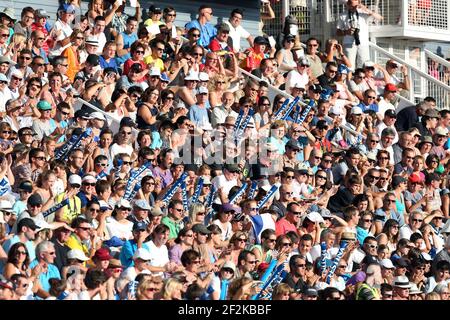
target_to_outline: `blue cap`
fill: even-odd
[[[342,64],[340,64],[338,68],[338,73],[343,74],[348,74],[350,70],[346,65]]]
[[[148,228],[147,227],[146,223],[145,223],[141,221],[139,222],[135,222],[133,226],[133,231],[144,231]]]
[[[170,78],[168,77],[166,73],[161,73],[160,78],[160,80],[166,82],[170,82]]]
[[[70,4],[64,3],[66,4],[61,5],[58,10],[59,11],[61,11],[65,13],[70,13],[74,14],[76,10],[75,6],[74,6]]]

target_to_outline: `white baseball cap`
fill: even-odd
[[[100,112],[96,111],[90,114],[90,118],[92,119],[96,119],[105,121],[106,120],[104,115]]]
[[[364,114],[363,113],[362,109],[356,106],[354,106],[353,108],[352,106],[351,112],[352,116],[353,114],[358,115]]]
[[[133,257],[133,259],[139,259],[147,261],[151,260],[151,255],[149,251],[143,248],[138,248],[134,254]]]
[[[82,184],[82,180],[80,176],[75,174],[72,174],[69,178],[69,184],[76,184],[80,185]]]
[[[83,261],[88,261],[89,259],[81,250],[77,249],[73,249],[69,251],[68,250],[67,257],[69,259],[75,259]]]

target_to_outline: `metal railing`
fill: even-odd
[[[361,2],[369,9],[383,16],[384,19],[380,21],[371,21],[370,25],[398,25],[420,27],[432,29],[449,30],[449,4],[447,0],[362,0]],[[336,22],[340,14],[347,12],[346,4],[339,0],[327,0],[322,2],[324,6],[330,5],[330,18],[329,22]]]
[[[408,75],[410,78],[411,86],[408,99],[412,101],[416,101],[427,96],[433,96],[438,102],[438,109],[450,109],[450,87],[448,84],[441,81],[437,78],[419,69],[419,68],[392,54],[386,50],[371,42],[369,44],[372,51],[374,61],[378,62],[381,65],[385,63],[389,58],[408,68]]]
[[[424,51],[427,61],[428,73],[440,81],[448,85],[449,85],[450,81],[450,62],[437,55],[429,50],[425,49]]]

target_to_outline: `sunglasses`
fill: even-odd
[[[83,182],[83,186],[90,186],[95,187],[96,185],[96,183],[93,183]]]
[[[120,133],[124,135],[130,135],[133,133],[131,131],[127,132],[129,131],[121,131]]]

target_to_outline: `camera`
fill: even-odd
[[[360,29],[358,28],[357,27],[354,31],[353,35],[355,40],[355,44],[358,45],[360,45],[360,41],[359,32]]]

